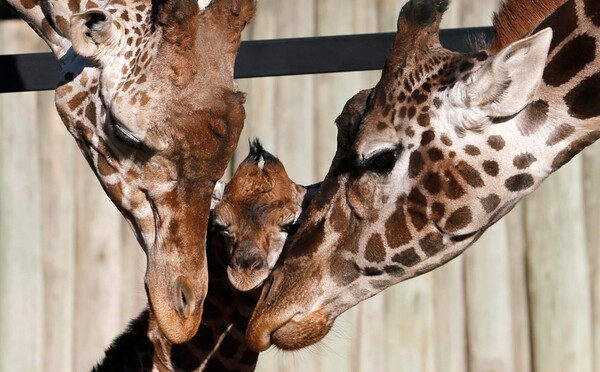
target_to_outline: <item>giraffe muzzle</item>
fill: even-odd
[[[173,307],[177,312],[181,318],[186,319],[194,314],[199,306],[199,303],[194,295],[193,286],[190,280],[183,276],[179,276],[174,282],[172,290],[172,297]]]

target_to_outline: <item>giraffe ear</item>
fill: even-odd
[[[467,85],[467,95],[472,105],[477,106],[487,117],[506,117],[516,114],[532,101],[534,95],[541,81],[547,58],[552,37],[552,30],[548,28],[534,35],[513,43],[488,60],[472,77],[472,83]]]
[[[73,15],[70,21],[70,36],[73,47],[78,54],[90,59],[97,64],[101,64],[102,57],[106,52],[108,47],[115,44],[118,39],[119,33],[119,28],[110,13],[101,9],[92,9],[85,12]]]
[[[214,209],[218,203],[222,200],[226,183],[222,181],[217,181],[214,188],[211,200],[210,210],[214,210]]]

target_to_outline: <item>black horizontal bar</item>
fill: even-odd
[[[340,72],[373,70],[382,69],[393,41],[394,33],[372,34],[302,38],[247,41],[242,43],[235,66],[235,78],[243,78]],[[29,91],[54,89],[60,74],[60,68],[53,55],[49,53],[0,56],[0,73],[4,76],[0,81],[0,93]],[[470,50],[469,43],[476,38],[491,40],[493,36],[491,28],[442,29],[440,37],[443,46],[452,50],[464,52]]]

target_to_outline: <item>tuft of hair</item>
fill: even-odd
[[[558,8],[566,2],[566,0],[505,0],[501,5],[500,10],[493,15],[493,27],[496,37],[489,50],[493,55],[512,43],[526,36]]]
[[[276,157],[264,149],[258,138],[255,138],[249,141],[250,147],[249,153],[244,162],[251,162],[255,164],[262,170],[265,164],[272,163],[278,163],[280,162],[277,157]]]

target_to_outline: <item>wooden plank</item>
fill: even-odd
[[[435,370],[434,329],[433,288],[433,277],[431,273],[407,281],[388,289],[385,294],[386,305],[385,332],[382,336],[386,352],[387,371],[403,371],[426,372]],[[377,320],[370,318],[366,320],[372,322]]]
[[[129,225],[124,219],[121,219],[121,225],[120,229],[121,233],[121,268],[121,283],[118,294],[119,298],[120,327],[117,334],[119,334],[123,331],[130,320],[137,317],[142,310],[146,307],[148,303],[144,286],[144,278],[146,267],[146,256]],[[109,345],[103,345],[104,348]]]
[[[76,184],[76,235],[75,304],[74,367],[76,371],[88,370],[103,354],[104,349],[123,328],[120,315],[119,288],[122,283],[121,242],[121,215],[105,194],[96,178],[83,156],[79,155],[76,162],[75,176]]]
[[[529,302],[527,288],[526,261],[526,238],[524,222],[524,204],[520,203],[504,219],[507,231],[507,243],[509,259],[512,318],[514,361],[515,371],[524,372],[531,372],[531,360]]]
[[[591,288],[593,333],[594,345],[594,371],[600,370],[600,142],[597,142],[582,153],[583,171],[584,201],[586,224],[586,242],[589,260]]]
[[[469,369],[475,371],[487,371],[506,372],[515,371],[514,364],[514,355],[512,341],[512,312],[510,286],[510,273],[506,225],[505,221],[501,220],[489,229],[482,237],[466,254],[465,259],[466,305],[467,303]]]
[[[275,133],[277,137],[276,150],[282,161],[286,165],[290,177],[298,183],[309,184],[317,181],[318,177],[315,171],[314,145],[315,141],[313,128],[315,119],[314,110],[314,95],[315,85],[313,76],[291,76],[278,78],[275,84],[274,116],[277,124]],[[293,2],[285,1],[278,1],[275,8],[278,12],[277,23],[277,37],[281,38],[290,37],[311,36],[315,31],[315,0],[310,0]]]
[[[40,157],[40,170],[44,185],[41,190],[42,234],[43,247],[44,303],[44,368],[49,371],[73,371],[74,323],[75,249],[75,219],[74,160],[76,156],[80,156],[72,137],[66,130],[56,111],[53,92],[39,93],[38,115],[45,121],[37,126],[41,140],[39,145]]]
[[[585,372],[592,371],[592,323],[589,271],[587,258],[584,215],[581,158],[574,159],[548,180],[526,201],[526,225],[528,248],[527,257],[532,335],[533,363],[535,370],[547,372],[560,371],[574,371]]]
[[[0,314],[0,371],[43,371],[43,306],[42,245],[41,237],[40,194],[41,183],[38,159],[38,117],[36,113],[37,97],[36,93],[20,93],[0,96]],[[9,53],[32,52],[38,47],[37,39],[27,26],[18,21],[9,21],[0,23],[0,49]]]
[[[432,272],[434,283],[434,318],[435,370],[447,372],[466,372],[468,367],[467,360],[467,339],[464,276],[464,257],[461,256]]]

